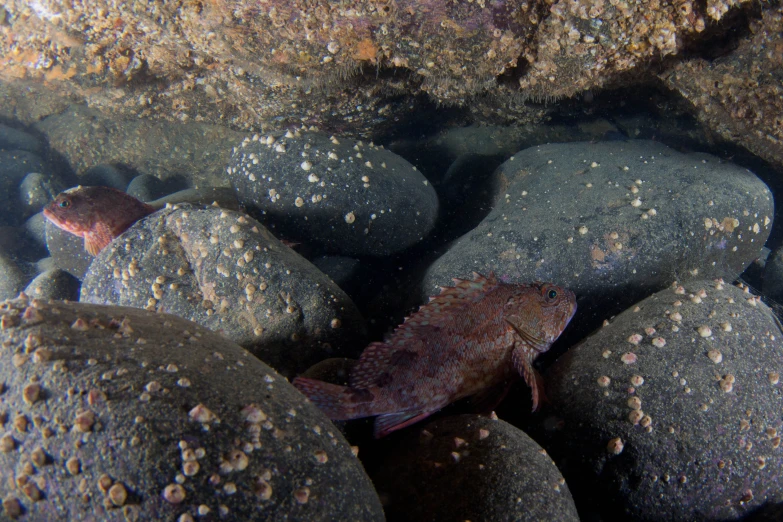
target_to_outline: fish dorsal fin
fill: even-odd
[[[430,298],[429,302],[421,306],[419,310],[407,317],[399,329],[423,326],[432,326],[436,327],[442,322],[443,318],[447,317],[458,309],[468,305],[480,299],[493,289],[497,288],[499,284],[493,272],[486,277],[474,272],[472,280],[453,278],[455,285],[451,287],[441,287],[441,293]]]

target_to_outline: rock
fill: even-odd
[[[51,201],[66,188],[65,183],[57,176],[50,173],[44,174],[37,172],[33,172],[26,175],[20,184],[19,191],[21,201],[20,206],[25,219],[34,214],[40,212],[43,207]]]
[[[28,295],[33,298],[52,300],[61,300],[78,301],[79,295],[80,284],[79,280],[69,273],[59,269],[53,269],[41,273],[32,280],[23,291]]]
[[[3,304],[0,358],[6,426],[0,441],[2,468],[13,473],[15,481],[1,480],[0,491],[6,512],[20,506],[28,522],[113,520],[315,520],[383,520],[382,508],[365,473],[339,432],[280,375],[225,338],[178,317],[128,308],[20,299]]]
[[[0,251],[12,258],[17,262],[27,262],[34,261],[46,255],[46,250],[38,245],[35,239],[30,237],[26,229],[21,227],[5,226],[0,226]]]
[[[498,521],[531,521],[552,520],[577,522],[579,518],[569,489],[553,461],[537,443],[522,431],[505,422],[475,415],[459,415],[437,419],[422,428],[411,428],[384,452],[373,480],[382,499],[389,522],[400,521],[461,521],[465,520]]]
[[[130,195],[144,202],[149,202],[164,196],[167,192],[165,183],[155,176],[148,174],[143,174],[133,178],[127,187],[126,192]]]
[[[0,149],[7,150],[22,150],[40,155],[43,151],[43,145],[37,138],[23,131],[18,130],[1,123],[0,124]]]
[[[25,286],[28,279],[19,267],[7,254],[0,252],[0,300],[16,297]]]
[[[234,151],[227,173],[241,203],[276,234],[284,238],[320,246],[329,252],[347,256],[362,255],[383,256],[398,252],[416,243],[430,232],[437,216],[438,200],[434,190],[425,177],[401,157],[381,147],[345,139],[330,138],[320,133],[294,134],[289,132],[286,136],[246,138]]]
[[[87,169],[79,178],[79,184],[85,186],[108,186],[124,192],[129,183],[131,174],[112,165],[108,164],[100,164]]]
[[[92,262],[94,258],[85,249],[83,239],[63,230],[52,224],[49,220],[44,218],[45,222],[46,244],[49,252],[54,261],[56,267],[61,269],[81,280]]]
[[[289,377],[328,356],[355,355],[364,347],[364,322],[355,306],[343,292],[311,264],[276,239],[258,222],[242,213],[211,207],[204,209],[175,207],[161,210],[139,221],[103,250],[92,263],[83,280],[80,299],[85,302],[130,306],[174,314],[194,321],[235,341]]]
[[[763,287],[764,296],[778,302],[783,304],[783,248],[780,247],[771,252],[767,260],[764,268]]]
[[[20,186],[23,180],[29,173],[42,172],[46,169],[44,162],[36,155],[30,152],[17,150],[0,150],[0,225],[10,225],[15,226],[21,224],[30,215],[25,213],[27,209],[20,200]]]
[[[27,219],[23,225],[28,237],[35,242],[36,246],[45,250],[47,249],[46,238],[46,222],[48,221],[44,216],[42,212],[38,212]]]
[[[779,448],[783,426],[780,415],[783,333],[769,308],[752,295],[728,284],[697,280],[656,293],[621,314],[555,362],[544,377],[553,412],[542,424],[555,428],[539,440],[555,458],[578,498],[603,510],[607,520],[626,519],[645,521],[684,520],[738,520],[763,505],[783,501],[783,454]]]
[[[468,277],[473,270],[484,274],[492,270],[504,281],[551,281],[575,291],[582,311],[572,323],[595,326],[608,312],[617,311],[667,285],[675,278],[692,277],[691,271],[698,271],[698,277],[722,276],[731,281],[755,259],[768,236],[774,211],[772,197],[766,185],[749,171],[706,154],[682,154],[653,141],[608,142],[541,145],[521,152],[506,161],[495,173],[495,207],[475,229],[458,239],[427,271],[421,293],[423,299],[439,285],[449,284],[452,277]],[[584,315],[600,312],[601,317]]]

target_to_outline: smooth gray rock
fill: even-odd
[[[44,148],[41,141],[29,133],[15,129],[4,124],[0,123],[0,149],[9,150],[24,150],[36,154],[41,154]]]
[[[125,191],[131,179],[131,174],[112,165],[106,164],[101,164],[88,168],[79,178],[79,184],[85,186],[106,186]]]
[[[663,290],[636,304],[558,359],[544,376],[552,408],[540,423],[545,436],[537,438],[553,455],[578,499],[604,512],[605,520],[672,521],[738,520],[765,505],[783,501],[783,450],[781,446],[783,398],[783,333],[771,310],[756,297],[734,286],[707,280],[692,280],[680,287]]]
[[[15,508],[25,514],[21,519],[32,522],[73,521],[233,520],[240,521],[305,520],[311,521],[354,520],[383,521],[382,508],[370,481],[345,440],[324,415],[293,388],[286,379],[230,341],[191,322],[170,315],[129,308],[20,299],[5,303],[0,311],[0,371],[4,385],[3,412],[8,418],[0,438],[0,469],[14,480],[0,481],[4,521]]]
[[[706,154],[682,154],[653,141],[550,144],[525,149],[501,165],[495,173],[494,208],[477,227],[454,242],[428,269],[420,293],[422,300],[437,290],[436,285],[448,285],[453,277],[469,277],[472,270],[485,274],[493,270],[503,281],[551,281],[575,291],[581,311],[575,323],[584,324],[585,314],[611,309],[615,313],[629,304],[667,286],[674,279],[689,277],[723,277],[730,282],[757,257],[769,234],[774,213],[772,195],[763,181],[747,170]],[[589,322],[594,324],[604,318],[592,317]]]
[[[23,180],[29,173],[44,172],[46,168],[45,164],[41,158],[31,152],[20,150],[0,150],[0,225],[9,225],[16,226],[22,224],[30,214],[26,214],[26,208],[21,197],[20,186]]]
[[[318,246],[330,253],[347,256],[360,255],[384,256],[403,250],[424,238],[433,228],[438,210],[437,195],[427,179],[403,158],[381,147],[345,139],[332,138],[320,133],[292,134],[288,136],[248,138],[234,149],[227,173],[241,203],[273,232],[283,238]]]
[[[161,210],[139,221],[104,249],[91,264],[84,278],[81,291],[81,301],[146,308],[177,315],[194,321],[235,341],[287,376],[292,376],[321,359],[332,356],[355,356],[364,346],[365,325],[361,315],[347,295],[311,264],[272,236],[262,225],[245,214],[213,207],[202,209],[185,206]]]
[[[468,520],[492,522],[509,521],[563,521],[578,522],[579,518],[570,491],[554,462],[538,444],[522,431],[503,421],[475,415],[460,415],[440,418],[423,426],[411,428],[384,450],[377,472],[371,475],[382,500],[389,522],[460,521]]]

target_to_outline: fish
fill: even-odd
[[[78,186],[61,193],[43,209],[43,215],[58,228],[84,239],[84,248],[90,255],[95,256],[112,241],[140,219],[156,211],[157,209],[119,190],[103,186]]]
[[[496,405],[502,400],[514,380],[521,375],[532,391],[532,410],[537,411],[543,392],[543,380],[531,364],[539,355],[547,351],[564,330],[576,312],[576,299],[573,292],[550,283],[513,284],[499,281],[492,272],[486,277],[474,272],[473,279],[454,279],[454,286],[441,288],[441,292],[409,317],[384,340],[368,345],[349,374],[348,386],[343,386],[305,377],[296,377],[291,383],[332,420],[347,420],[375,416],[374,434],[377,439],[422,420],[454,401],[471,396],[485,403],[492,401]]]

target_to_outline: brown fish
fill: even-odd
[[[140,219],[156,211],[156,209],[117,189],[101,186],[87,187],[79,186],[61,193],[43,209],[43,215],[59,228],[84,239],[85,250],[94,257],[115,238]]]
[[[492,273],[487,278],[475,273],[473,281],[455,279],[455,287],[446,287],[396,329],[386,341],[372,343],[365,350],[351,373],[348,387],[300,377],[292,383],[333,420],[344,420],[379,415],[375,422],[375,436],[380,437],[421,420],[458,399],[478,394],[499,400],[506,394],[509,378],[521,374],[532,390],[533,410],[537,410],[542,385],[541,378],[531,364],[537,356],[546,351],[564,330],[576,311],[576,301],[573,292],[548,283],[510,284],[499,282]]]

